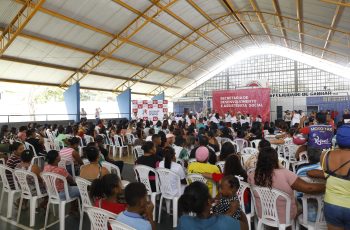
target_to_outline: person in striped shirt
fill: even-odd
[[[21,163],[21,158],[20,158],[22,153],[25,149],[23,143],[19,142],[15,142],[11,145],[10,146],[10,150],[12,153],[8,160],[7,160],[6,164],[9,168],[14,169],[15,169],[18,164]],[[15,189],[15,187],[12,173],[8,171],[6,171],[6,175],[10,186],[12,189]]]
[[[308,171],[316,169],[321,169],[320,160],[320,158],[322,151],[321,149],[314,148],[308,147],[307,152],[307,154],[309,162],[305,164],[300,165],[297,170],[297,175],[300,177],[304,177],[308,176],[307,173]]]
[[[69,143],[68,147],[65,147],[61,150],[60,150],[59,154],[62,160],[65,160],[69,162],[73,162],[74,163],[75,173],[76,171],[75,175],[80,175],[78,174],[80,166],[83,165],[83,162],[80,156],[78,151],[78,147],[80,143],[80,139],[76,137],[71,137],[73,138],[68,139],[68,143]],[[72,167],[67,167],[67,171],[72,175],[71,168]]]

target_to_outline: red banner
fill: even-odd
[[[254,88],[252,89],[226,90],[220,91],[214,91],[212,94],[213,110],[218,113],[222,116],[229,111],[232,115],[238,112],[245,114],[249,114],[256,118],[259,114],[262,118],[263,122],[270,120],[270,88]]]

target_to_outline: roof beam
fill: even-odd
[[[60,70],[75,72],[77,69],[73,67],[71,67],[60,65],[31,60],[27,59],[4,55],[0,57],[0,60],[2,60],[19,63],[24,64],[32,65]],[[106,78],[110,78],[120,80],[127,80],[128,78],[126,77],[109,74],[100,72],[92,71],[90,74]],[[156,83],[148,81],[140,81],[140,83],[158,86],[162,84]]]
[[[303,36],[303,21],[302,0],[296,0],[297,17],[298,23],[298,28],[300,44],[300,51],[303,52],[303,44],[302,44],[304,39]]]
[[[337,5],[336,8],[330,27],[331,29],[328,30],[328,32],[326,40],[324,45],[324,49],[326,49],[328,45],[330,39],[333,33],[333,31],[332,29],[337,26],[336,25],[338,21],[338,16],[340,16],[342,11],[343,7],[342,5]],[[324,50],[321,55],[321,58],[325,57],[324,56]],[[341,3],[344,1],[342,0],[338,1]]]
[[[284,42],[287,48],[288,46],[288,44],[286,38],[287,38],[286,31],[282,28],[286,27],[284,26],[284,22],[281,16],[281,12],[280,7],[278,1],[279,0],[272,0],[274,8],[278,18],[279,22],[281,26],[281,32],[283,36],[285,39],[284,38]]]
[[[205,34],[195,28],[187,22],[170,10],[168,9],[164,9],[164,11],[176,20],[180,22],[183,25],[188,28],[192,31],[196,33],[201,37],[206,40],[210,43],[216,47],[220,46],[219,45]],[[164,4],[163,6],[159,1],[155,0],[149,0],[155,5],[156,5],[161,8],[164,8]],[[223,52],[225,52],[229,55],[232,55],[224,49],[223,48]],[[220,58],[219,58],[219,59],[223,60]]]
[[[85,49],[76,47],[55,41],[50,40],[42,37],[32,35],[25,33],[22,32],[19,36],[27,39],[36,41],[52,45],[71,50],[91,55],[95,55],[95,52],[90,50]],[[143,66],[138,64],[134,63],[128,61],[114,56],[109,56],[111,57],[107,57],[108,60],[125,64],[133,66],[139,68],[143,68]],[[173,74],[162,70],[160,70],[150,69],[170,76]],[[5,29],[0,27],[0,31],[2,31]],[[186,76],[182,76],[183,78],[187,78]]]
[[[41,12],[64,21],[74,24],[98,33],[112,38],[115,36],[111,33],[104,30],[85,23],[74,19],[65,15],[55,12],[44,7],[40,7],[39,10]],[[124,41],[128,44],[147,51],[155,54],[159,55],[163,54],[161,52],[156,50],[149,47],[147,47],[141,44],[130,40],[128,40]],[[178,62],[183,64],[187,64],[187,62],[186,61],[176,57],[171,57],[171,59]],[[15,0],[19,3],[23,4],[23,0]],[[35,4],[31,4],[30,5],[33,9],[34,5]]]
[[[187,37],[182,36],[182,35],[168,27],[159,22],[155,19],[154,18],[150,18],[146,15],[143,15],[142,12],[139,11],[121,0],[113,0],[113,1],[127,9],[132,12],[140,16],[145,18],[145,19],[149,20],[154,24],[173,35],[181,39],[182,40],[184,40],[192,45],[196,47],[204,52],[209,53],[209,52],[206,48],[199,45]],[[153,1],[159,2],[161,1],[155,0],[151,0],[153,4],[153,6],[161,9],[164,11],[168,10],[167,9],[167,7],[161,6],[159,6],[153,3]],[[222,59],[219,57],[215,57],[213,58]]]
[[[322,0],[320,1],[328,3],[342,6],[346,7],[350,7],[350,3],[345,3],[341,1],[331,0]]]
[[[218,24],[202,9],[192,0],[187,0],[188,3],[199,13],[205,18],[207,19],[210,24],[211,24],[216,28],[225,36],[230,40],[232,40],[232,37]],[[236,44],[241,48],[243,48],[239,46],[239,44]]]
[[[0,82],[14,83],[19,84],[24,84],[40,86],[58,87],[60,87],[60,84],[48,83],[41,82],[27,81],[22,81],[12,79],[8,79],[0,78]],[[97,88],[89,87],[80,87],[80,89],[91,90],[98,91],[111,92],[110,90]],[[146,95],[145,93],[137,92],[133,92],[132,90],[132,94],[141,95]],[[155,96],[153,95],[152,95],[150,96]]]
[[[27,24],[32,18],[38,10],[40,7],[45,1],[46,0],[40,0],[34,1],[30,0],[26,0],[25,3],[20,10],[9,24],[0,37],[0,56],[3,55],[6,50],[12,43],[15,39],[21,32]],[[34,7],[34,8],[30,7],[30,5],[33,1]]]
[[[235,7],[231,1],[229,0],[222,0],[224,5],[230,11],[232,15],[235,19],[240,25],[243,30],[256,45],[259,46],[258,42],[256,41],[244,24],[240,18],[236,13],[235,11]]]
[[[164,10],[154,6],[150,6],[143,12],[143,16],[139,16],[129,24],[118,34],[109,42],[101,49],[86,62],[79,68],[79,70],[74,73],[66,80],[61,84],[61,87],[66,87],[70,85],[75,82],[78,82],[85,77],[98,66],[102,63],[109,57],[124,44],[126,40],[128,40],[140,31],[145,25],[151,21],[151,19],[155,17],[160,14]],[[178,0],[170,0],[166,6],[168,7],[175,3]],[[143,18],[146,14],[147,19]],[[82,74],[81,70],[85,70]]]
[[[264,31],[268,36],[270,40],[271,42],[272,40],[273,39],[269,36],[271,33],[267,26],[266,27],[264,19],[263,17],[255,1],[256,0],[249,0],[250,3],[256,13],[257,16],[259,21],[260,22],[262,27]]]
[[[117,91],[121,91],[133,86],[138,82],[146,78],[152,72],[146,67],[152,67],[158,69],[160,68],[160,66],[167,62],[169,59],[168,57],[174,56],[178,54],[183,50],[192,44],[193,44],[201,37],[206,35],[197,29],[193,29],[193,32],[188,35],[172,46],[164,52],[164,55],[161,55],[154,60],[144,68],[139,71],[124,82],[115,89]],[[114,0],[115,1],[133,12],[137,12],[138,11],[125,3]],[[163,5],[153,2],[155,6],[160,8],[165,10],[164,11],[168,13],[173,13],[166,9]],[[198,66],[194,66],[194,68],[202,68],[199,64]],[[189,66],[187,64],[186,68]],[[174,77],[175,75],[171,76]]]

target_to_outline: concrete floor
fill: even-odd
[[[22,229],[25,230],[34,229],[39,230],[43,229],[44,225],[45,215],[45,210],[40,210],[36,215],[36,222],[34,228],[29,228],[29,211],[25,210],[21,212],[21,216],[18,225],[16,221],[17,217],[17,209],[14,208],[12,218],[8,219],[6,218],[7,202],[7,196],[5,193],[3,204],[1,208],[0,219],[0,230],[18,230]],[[79,230],[79,218],[77,217],[68,215],[69,207],[67,207],[66,210],[65,229],[74,230]],[[163,211],[162,216],[162,220],[160,224],[157,224],[157,229],[165,230],[172,229],[172,217]],[[56,216],[53,216],[52,207],[50,210],[48,224],[49,227],[46,229],[53,230],[59,230],[58,211],[56,211]],[[135,181],[135,178],[132,166],[134,165],[125,163],[124,168],[122,174],[123,179],[130,181]],[[90,230],[90,225],[87,214],[84,217],[83,230]],[[132,158],[126,156],[125,162],[132,162]]]

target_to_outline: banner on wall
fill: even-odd
[[[164,115],[168,113],[168,101],[166,100],[132,100],[132,112],[133,114],[137,113],[137,117],[139,118],[143,118],[143,120],[151,120],[155,122],[159,120],[163,120]]]
[[[214,91],[212,94],[213,110],[218,113],[222,116],[229,111],[233,114],[239,112],[243,114],[249,114],[255,117],[259,114],[261,116],[263,121],[270,121],[270,88],[254,88],[252,89],[244,89],[232,90]]]

